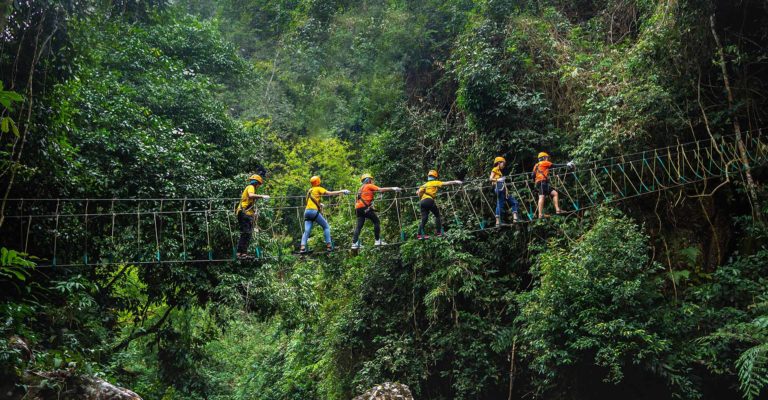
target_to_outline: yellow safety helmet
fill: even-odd
[[[321,182],[321,180],[319,176],[312,176],[310,179],[310,184],[313,186],[319,186]]]
[[[260,175],[256,174],[254,174],[249,177],[249,181],[256,181],[260,184],[263,184],[263,179]]]
[[[500,162],[506,162],[505,158],[500,156],[494,159],[494,165],[499,163]]]
[[[428,177],[431,177],[438,178],[438,171],[436,170],[430,170],[428,173]]]
[[[360,179],[361,182],[366,181],[364,180],[369,179],[373,180],[374,178],[371,174],[365,173],[367,174],[363,174]]]
[[[545,152],[541,152],[539,153],[537,158],[549,157],[549,155]]]

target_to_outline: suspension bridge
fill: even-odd
[[[123,264],[164,264],[229,263],[236,260],[235,248],[239,232],[234,211],[239,198],[131,198],[63,199],[8,199],[4,224],[1,231],[5,245],[39,257],[39,267],[66,267]],[[753,166],[764,164],[768,158],[768,143],[757,130],[740,135],[717,136],[621,156],[579,163],[576,169],[556,168],[550,172],[550,182],[559,192],[563,209],[577,213],[601,205],[716,179],[727,180],[743,174],[745,157]],[[259,201],[250,253],[255,255],[255,261],[282,258],[296,248],[303,229],[304,196],[276,196],[267,201]],[[459,227],[473,232],[500,228],[487,225],[493,220],[496,198],[492,191],[492,183],[486,178],[477,178],[440,191],[437,201],[442,209],[444,223],[452,228]],[[420,217],[416,187],[410,187],[401,192],[379,194],[376,201],[384,239],[394,246],[413,237]],[[346,249],[354,224],[354,195],[331,198],[324,212],[332,227],[336,246]],[[506,187],[520,202],[521,224],[534,220],[537,198],[529,172],[506,176]],[[312,240],[323,239],[319,227]]]

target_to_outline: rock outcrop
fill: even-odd
[[[117,386],[98,378],[78,374],[70,370],[59,370],[59,371],[27,373],[24,380],[26,384],[31,384],[25,399],[37,399],[41,400],[54,399],[105,400],[142,400],[140,396],[130,390]],[[50,383],[55,383],[60,389],[55,390],[55,396],[51,397]],[[48,385],[34,385],[42,380],[49,381]]]
[[[407,385],[398,383],[386,382],[375,386],[369,390],[353,399],[354,400],[414,400],[410,390]]]

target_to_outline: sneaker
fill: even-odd
[[[420,234],[417,234],[417,238],[418,240],[422,240],[429,239],[429,236],[425,234],[424,235]]]
[[[518,213],[516,212],[514,213],[513,214],[513,222],[519,222],[519,220]]]
[[[333,248],[331,244],[327,244],[326,248],[326,252],[329,253],[333,251]]]
[[[441,232],[439,233],[438,234],[437,232],[436,237],[441,238],[439,237],[443,237],[443,233]]]
[[[388,244],[382,240],[376,240],[375,242],[375,246],[383,246]]]
[[[361,246],[359,242],[356,242],[352,244],[351,248],[352,250],[356,250],[360,248]]]

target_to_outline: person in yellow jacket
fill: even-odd
[[[424,228],[431,212],[435,216],[436,232],[437,237],[442,236],[442,223],[439,209],[435,201],[438,190],[440,187],[448,185],[458,185],[463,183],[458,180],[442,182],[438,180],[438,172],[435,170],[430,170],[428,174],[428,181],[418,188],[417,195],[420,199],[421,219],[417,236],[418,239],[427,239],[430,237],[425,234]]]
[[[512,212],[514,222],[518,222],[518,212],[519,204],[516,198],[512,195],[508,193],[503,172],[506,162],[505,157],[496,157],[494,160],[494,165],[489,178],[494,186],[494,191],[496,194],[497,199],[495,212],[496,226],[502,226],[506,207],[508,205]]]
[[[311,187],[307,194],[307,202],[304,214],[304,230],[301,242],[300,253],[306,252],[306,246],[312,229],[315,223],[319,224],[323,229],[326,246],[326,251],[332,251],[332,243],[330,227],[328,223],[322,215],[322,211],[321,196],[327,196],[346,195],[350,193],[350,190],[329,191],[320,186],[321,180],[319,176],[313,176],[310,180]]]
[[[269,199],[269,195],[262,195],[256,194],[257,189],[263,184],[264,180],[260,175],[254,174],[249,177],[248,184],[242,193],[237,209],[237,218],[240,231],[240,236],[237,248],[237,258],[242,259],[249,258],[247,251],[252,236],[255,213],[255,199]]]

